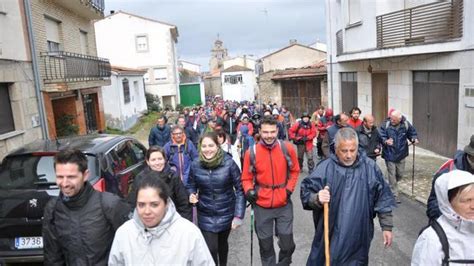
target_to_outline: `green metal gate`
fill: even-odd
[[[180,95],[181,105],[184,106],[191,106],[194,104],[201,104],[202,102],[200,90],[200,84],[198,83],[196,84],[181,84],[180,87]]]

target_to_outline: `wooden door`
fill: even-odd
[[[420,146],[445,156],[452,157],[456,151],[457,147],[459,92],[459,70],[452,71],[416,71],[413,75],[413,123],[419,135],[420,141]]]
[[[288,80],[282,81],[282,105],[285,105],[292,114],[296,118],[301,116],[303,112],[307,112],[311,114],[321,103],[321,96],[320,79],[303,79],[299,80]]]
[[[375,118],[375,123],[378,127],[382,121],[387,117],[388,109],[388,77],[387,73],[372,73],[372,113]]]

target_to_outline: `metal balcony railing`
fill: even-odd
[[[44,63],[44,76],[43,76],[45,83],[64,82],[74,82],[96,80],[105,80],[110,78],[111,72],[110,60],[93,56],[61,51],[56,52],[51,52],[41,53],[41,57]]]
[[[450,1],[435,2],[385,14],[376,17],[377,25],[377,49],[392,47],[396,47],[450,41],[461,38],[463,34],[463,0],[454,0]]]
[[[104,2],[104,0],[88,0],[89,4],[94,8],[101,12],[103,15],[105,7]]]
[[[337,47],[336,54],[337,56],[342,54],[343,52],[343,32],[344,31],[340,30],[336,32],[336,43]]]

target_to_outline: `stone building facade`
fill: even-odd
[[[3,9],[0,15],[1,24],[0,25],[0,128],[0,161],[9,152],[29,142],[42,138],[42,134],[39,120],[38,99],[35,90],[28,35],[24,30],[26,23],[23,1],[7,1],[2,4]],[[9,35],[9,39],[4,37]]]

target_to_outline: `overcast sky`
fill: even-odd
[[[112,10],[121,10],[176,25],[179,33],[178,44],[178,55],[180,59],[201,64],[201,70],[205,72],[209,68],[208,64],[211,50],[218,33],[228,51],[229,56],[254,55],[255,59],[288,45],[290,39],[296,39],[299,43],[308,45],[318,41],[325,42],[326,38],[325,31],[325,1],[321,0],[105,0],[106,15]]]

